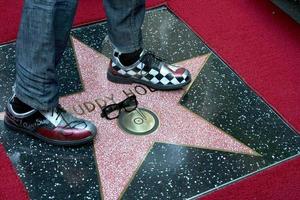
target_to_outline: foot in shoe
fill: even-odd
[[[107,76],[110,81],[117,83],[129,84],[134,83],[138,83],[146,85],[155,89],[162,90],[169,90],[180,89],[190,83],[191,79],[191,74],[187,69],[168,64],[160,58],[156,56],[151,52],[139,51],[141,52],[136,62],[128,66],[123,65],[121,61],[122,54],[115,50],[108,70]]]
[[[66,111],[59,105],[55,108],[49,111],[41,111],[34,109],[28,109],[24,112],[17,111],[15,104],[19,102],[16,97],[12,97],[7,104],[6,109],[4,120],[5,125],[9,128],[15,130],[27,133],[40,139],[48,143],[59,145],[78,145],[86,143],[92,141],[95,136],[97,132],[96,127],[89,121],[82,119],[77,118],[71,114]]]

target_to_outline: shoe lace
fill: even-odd
[[[158,63],[163,62],[167,61],[163,58],[158,56],[152,51],[147,51],[143,56],[141,59],[141,61],[151,66],[153,64],[160,64]]]
[[[152,51],[147,51],[143,56],[141,59],[141,63],[142,61],[145,65],[145,68],[144,69],[148,71],[151,69],[148,69],[154,67],[152,66],[157,66],[157,68],[160,64],[162,62],[166,63],[166,59],[162,58],[163,57],[158,56]],[[179,66],[168,64],[174,67],[178,67]]]
[[[52,109],[52,115],[53,117],[54,113],[58,113],[57,114],[56,120],[58,120],[60,116],[61,118],[65,123],[66,125],[62,128],[67,128],[69,129],[76,128],[76,126],[81,125],[83,124],[85,129],[87,126],[86,122],[85,122],[82,120],[76,120],[69,122],[66,120],[63,114],[68,112],[59,104],[55,109]]]

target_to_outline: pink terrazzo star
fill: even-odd
[[[215,127],[197,115],[187,110],[178,103],[185,91],[159,92],[161,91],[152,92],[146,87],[141,87],[137,85],[120,85],[109,82],[106,78],[106,73],[109,61],[107,57],[93,50],[75,39],[73,40],[84,87],[84,92],[79,93],[62,98],[61,103],[66,109],[82,115],[79,116],[93,121],[99,130],[94,144],[101,182],[103,196],[105,200],[115,200],[121,197],[122,192],[126,189],[131,179],[151,148],[155,142],[159,142],[190,146],[206,149],[210,149],[247,154],[257,155],[254,151],[249,148]],[[110,104],[114,101],[118,102],[126,98],[125,93],[130,93],[129,91],[134,92],[137,96],[140,107],[148,108],[157,114],[160,120],[160,127],[155,133],[144,136],[139,136],[131,135],[123,132],[119,128],[116,121],[109,121],[100,117],[101,110],[99,105]],[[194,78],[204,65],[209,55],[207,54],[183,62],[179,64],[188,68],[191,72]]]

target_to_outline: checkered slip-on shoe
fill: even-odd
[[[167,64],[160,58],[156,56],[152,53],[143,51],[140,56],[140,59],[135,63],[130,66],[123,66],[119,59],[120,53],[115,50],[110,64],[107,75],[108,80],[115,83],[127,84],[138,83],[145,85],[158,90],[171,90],[180,89],[185,86],[191,82],[191,74],[187,69]]]

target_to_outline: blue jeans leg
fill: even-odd
[[[55,7],[56,7],[55,19],[54,23],[55,41],[55,47],[56,51],[55,58],[55,63],[58,64],[68,43],[73,22],[76,11],[77,5],[77,0],[56,0],[57,2]]]
[[[142,34],[141,27],[143,23],[145,14],[145,0],[103,0],[108,22],[108,34],[111,41],[114,47],[119,51],[123,53],[129,53],[142,48]]]
[[[55,107],[58,103],[58,84],[56,70],[56,66],[67,44],[69,32],[71,28],[74,15],[76,9],[77,1],[75,0],[25,0],[24,3],[23,13],[16,45],[16,73],[15,92],[17,97],[25,103],[39,110],[47,110]]]

